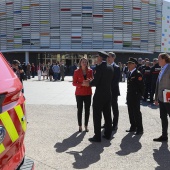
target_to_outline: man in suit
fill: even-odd
[[[130,123],[131,125],[129,130],[126,130],[126,132],[135,132],[135,135],[139,135],[143,134],[142,113],[141,115],[140,106],[140,101],[142,94],[143,96],[144,88],[144,84],[143,80],[142,75],[136,68],[138,63],[134,58],[129,58],[128,63],[129,75],[127,83],[127,101],[128,111]]]
[[[114,131],[118,129],[118,122],[119,116],[118,101],[118,96],[120,96],[119,84],[120,74],[120,70],[119,66],[115,63],[116,56],[115,53],[111,52],[109,52],[108,63],[112,66],[114,70],[112,82],[111,86],[112,94],[112,99],[111,103],[113,115],[113,120],[112,124],[113,122],[112,130]]]
[[[89,139],[90,142],[101,142],[101,120],[102,112],[103,112],[105,123],[105,129],[103,138],[108,139],[108,141],[111,137],[112,129],[111,110],[111,84],[113,77],[113,67],[107,65],[106,60],[108,56],[108,54],[107,53],[102,51],[103,52],[98,52],[97,58],[98,66],[96,67],[96,71],[94,75],[94,79],[90,81],[84,81],[84,85],[89,86],[95,86],[96,88],[95,93],[93,99],[93,115],[94,129],[94,133],[95,133],[94,137],[90,138]]]
[[[159,53],[158,60],[159,64],[162,68],[160,73],[159,74],[156,85],[155,98],[155,104],[158,105],[159,103],[160,111],[160,115],[162,126],[162,135],[158,138],[153,139],[153,141],[159,142],[168,141],[168,132],[167,134],[168,126],[168,120],[167,116],[169,115],[170,117],[170,100],[169,102],[165,102],[163,99],[163,91],[166,89],[170,90],[170,56],[166,53],[161,53],[160,55]]]

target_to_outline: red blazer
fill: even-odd
[[[73,82],[73,86],[77,86],[76,87],[75,95],[81,95],[83,96],[88,95],[92,95],[92,88],[90,87],[81,86],[83,82],[84,79],[85,81],[83,74],[82,69],[78,69],[74,71]],[[92,69],[87,69],[86,73],[87,79],[92,79],[93,77],[93,73]]]

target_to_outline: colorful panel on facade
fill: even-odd
[[[79,49],[105,49],[130,50],[147,51],[152,52],[157,51],[161,51],[161,36],[163,45],[162,50],[169,50],[168,46],[169,42],[167,36],[170,36],[170,16],[168,13],[170,6],[168,2],[164,2],[163,5],[167,14],[164,14],[162,19],[162,0],[141,0],[137,1],[129,0],[109,0],[105,1],[97,0],[93,0],[89,1],[85,0],[57,0],[52,1],[48,0],[33,0],[29,1],[27,0],[7,1],[3,0],[1,3],[0,14],[0,50],[10,50],[14,48],[21,49],[60,49],[64,51],[66,50]],[[162,21],[163,25],[164,29],[162,29]]]

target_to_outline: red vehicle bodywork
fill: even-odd
[[[1,104],[0,121],[0,126],[4,127],[6,131],[5,136],[5,137],[2,143],[0,143],[0,170],[12,170],[16,169],[20,166],[24,159],[25,153],[24,140],[27,121],[26,123],[25,100],[25,99],[22,92],[21,93],[22,87],[22,85],[19,79],[3,56],[1,52],[0,54],[0,95],[5,97],[4,98]]]

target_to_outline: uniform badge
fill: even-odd
[[[138,77],[138,80],[141,81],[142,79],[142,77]]]

